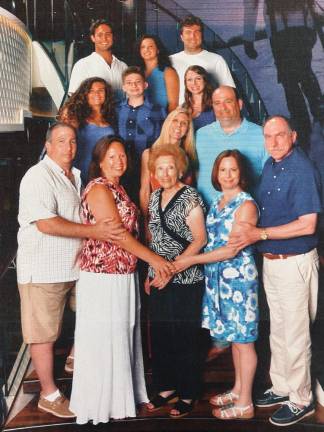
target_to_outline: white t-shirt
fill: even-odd
[[[189,54],[184,51],[174,54],[170,56],[171,61],[179,76],[180,82],[179,104],[184,103],[184,74],[189,66],[197,65],[201,66],[210,74],[213,81],[212,83],[214,86],[223,85],[227,85],[235,88],[235,85],[228,66],[223,57],[215,53],[210,52],[206,50],[203,50],[197,54]]]
[[[120,60],[113,55],[112,58],[112,63],[110,67],[102,56],[95,52],[92,53],[92,54],[77,61],[73,67],[70,79],[69,88],[68,93],[74,93],[84,79],[95,77],[100,77],[107,81],[112,87],[115,93],[122,93],[122,73],[127,67],[126,63]]]
[[[43,233],[37,229],[36,222],[41,219],[47,219],[59,216],[73,222],[80,223],[80,191],[81,187],[80,170],[72,168],[75,181],[75,187],[65,175],[63,171],[50,157],[46,156],[43,160],[29,169],[22,179],[20,187],[19,210],[18,220],[20,226],[18,234],[17,277],[19,283],[57,283],[77,280],[79,276],[79,267],[77,261],[77,257],[82,245],[82,239],[51,235]]]

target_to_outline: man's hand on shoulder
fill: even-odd
[[[260,229],[256,227],[252,224],[247,222],[238,222],[233,229],[229,237],[228,245],[241,250],[250,245],[260,240]]]
[[[115,219],[111,218],[107,218],[98,222],[90,228],[92,228],[91,238],[102,241],[109,241],[113,242],[123,240],[125,235],[126,230],[120,221],[116,221]]]

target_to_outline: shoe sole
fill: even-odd
[[[259,408],[265,408],[272,407],[274,406],[283,404],[284,402],[289,400],[288,398],[283,401],[273,403],[265,404],[259,404],[255,403],[254,405]]]
[[[166,402],[166,404],[162,405],[163,406],[152,408],[154,409],[146,408],[148,412],[153,413],[151,412],[155,412],[164,408],[167,407],[168,404],[172,404],[177,402],[179,398],[178,397],[174,397],[174,398]]]
[[[278,423],[272,420],[270,416],[269,420],[271,424],[278,426],[289,426],[297,423],[305,418],[314,414],[315,413],[315,409],[313,409],[313,410],[307,413],[301,417],[294,421],[287,423]]]
[[[222,417],[216,416],[214,413],[215,410],[213,408],[212,412],[212,416],[217,419],[220,420],[249,420],[255,417],[255,414],[253,410],[253,413],[248,414],[241,416],[237,415],[239,416]]]
[[[42,412],[51,414],[55,416],[55,417],[62,418],[76,418],[76,415],[70,415],[66,416],[64,415],[60,415],[56,412],[52,410],[43,408],[39,406],[38,405],[38,410]]]
[[[182,418],[188,416],[191,412],[192,411],[181,414],[177,415],[173,415],[169,414],[169,417],[173,419],[177,419]]]
[[[71,374],[72,373],[73,375],[74,369],[70,368],[65,366],[64,369],[64,371]]]

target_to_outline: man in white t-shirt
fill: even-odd
[[[221,55],[202,49],[203,31],[203,23],[199,18],[192,15],[189,15],[180,22],[180,37],[184,45],[184,51],[174,54],[170,56],[173,66],[176,70],[179,76],[180,82],[179,104],[184,103],[184,76],[188,66],[197,65],[204,67],[211,77],[212,83],[215,87],[219,85],[225,85],[235,87],[234,82],[227,64]]]
[[[77,61],[74,66],[71,74],[68,93],[70,94],[75,92],[83,80],[93,77],[99,77],[105,79],[112,87],[117,98],[120,99],[122,95],[122,72],[128,67],[125,63],[117,58],[112,53],[112,48],[114,40],[113,30],[110,24],[104,19],[94,21],[90,28],[90,37],[95,47],[95,51],[90,55]]]

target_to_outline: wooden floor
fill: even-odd
[[[154,413],[148,413],[144,408],[140,410],[137,418],[118,421],[112,421],[108,424],[95,426],[87,425],[81,426],[72,421],[61,420],[49,414],[42,413],[37,410],[37,396],[28,404],[24,410],[5,427],[4,431],[17,430],[60,431],[74,431],[99,430],[124,432],[133,431],[163,431],[167,432],[180,431],[193,431],[197,432],[214,431],[220,431],[265,432],[278,431],[278,428],[272,425],[268,422],[268,418],[275,409],[256,409],[256,414],[254,419],[250,420],[223,421],[212,418],[211,413],[211,407],[207,399],[214,393],[216,389],[210,388],[205,393],[203,399],[197,403],[194,410],[190,416],[182,419],[172,419],[168,418],[168,412],[170,408],[161,410]],[[285,428],[284,431],[307,432],[324,431],[324,408],[317,407],[315,415],[295,425]]]
[[[233,370],[230,352],[227,352],[206,366],[204,376],[204,389],[202,397],[196,404],[194,409],[190,416],[182,419],[169,419],[168,413],[172,405],[151,414],[143,407],[139,410],[137,418],[132,418],[94,426],[90,424],[81,426],[72,421],[61,420],[51,415],[37,411],[38,394],[31,401],[20,413],[5,426],[4,431],[8,432],[13,430],[30,431],[50,431],[54,432],[77,431],[105,431],[128,432],[134,431],[141,432],[147,431],[180,432],[190,431],[201,432],[210,432],[214,431],[225,432],[229,431],[254,432],[265,432],[278,431],[279,429],[268,422],[268,418],[276,408],[256,409],[255,418],[251,420],[221,421],[211,417],[211,406],[208,401],[211,395],[226,389],[233,378]],[[324,431],[324,408],[318,406],[315,415],[295,425],[285,428],[284,431],[305,432]],[[56,370],[60,378],[58,382],[59,386],[68,396],[71,386],[71,377],[63,372],[64,357],[63,352],[58,352]],[[37,378],[33,372],[25,381],[25,392],[36,392],[39,387]],[[151,380],[149,372],[147,375],[148,387]]]

